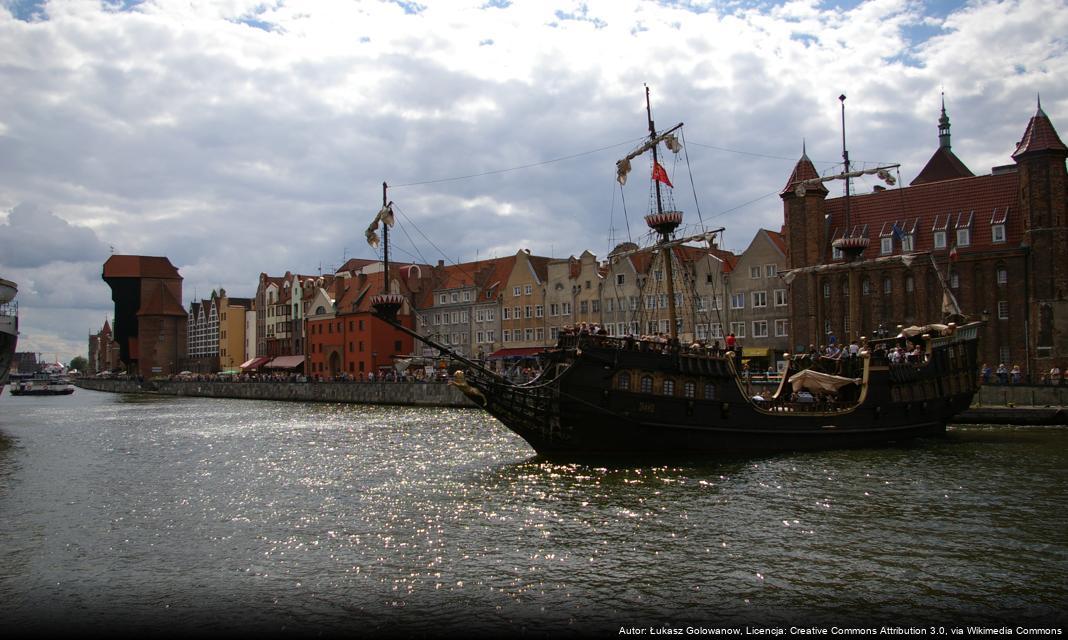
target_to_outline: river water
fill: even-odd
[[[72,397],[0,397],[0,618],[6,628],[39,631],[354,633],[362,635],[618,635],[622,627],[768,626],[1063,626],[1068,614],[1068,428],[956,427],[944,438],[873,449],[778,455],[665,466],[550,464],[480,410],[383,407],[117,395],[79,389]]]

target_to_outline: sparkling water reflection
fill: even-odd
[[[1068,474],[1068,429],[956,428],[944,439],[888,448],[784,455],[673,466],[551,464],[535,458],[527,446],[479,411],[119,396],[80,390],[70,398],[0,398],[0,615],[8,625],[41,630],[121,629],[132,631],[358,631],[364,633],[616,632],[623,625],[922,623],[1063,623],[1068,609],[1068,517],[1064,508]]]

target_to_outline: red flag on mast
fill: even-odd
[[[654,161],[652,176],[653,179],[673,188],[673,185],[669,179],[666,171],[658,162]]]

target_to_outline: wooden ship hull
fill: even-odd
[[[775,395],[754,401],[728,356],[690,353],[683,350],[662,352],[618,339],[593,336],[569,336],[544,354],[544,374],[526,385],[516,385],[471,369],[456,384],[461,390],[544,456],[560,459],[612,456],[703,457],[722,454],[856,447],[940,434],[955,415],[967,409],[977,388],[977,323],[959,328],[953,335],[931,339],[926,363],[891,364],[872,351],[845,363],[860,377],[853,399],[830,402],[798,402],[790,399],[789,370]]]

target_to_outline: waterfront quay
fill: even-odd
[[[663,464],[556,464],[539,459],[530,447],[483,411],[455,408],[209,398],[141,393],[101,393],[82,388],[69,397],[0,397],[0,620],[21,635],[75,634],[220,636],[339,635],[362,637],[616,637],[625,629],[756,629],[957,628],[1063,628],[1068,612],[1068,512],[1063,508],[1068,479],[1068,429],[954,425],[944,437],[869,448]]]
[[[160,395],[259,400],[272,400],[436,407],[475,407],[473,403],[451,384],[440,382],[306,382],[264,381],[246,382],[211,380],[155,380],[82,378],[73,381],[77,386],[87,389],[117,393],[151,393]]]
[[[196,381],[81,378],[74,381],[77,386],[98,391],[125,393],[150,393],[162,395],[260,400],[349,403],[359,404],[438,407],[476,407],[474,403],[451,384],[414,382],[289,382],[273,381],[239,382],[212,380]],[[972,407],[957,417],[956,422],[964,424],[1052,425],[1068,425],[1068,387],[1044,385],[982,385],[977,393]],[[762,388],[754,383],[754,389]]]

